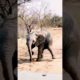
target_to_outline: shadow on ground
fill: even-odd
[[[18,64],[29,63],[31,63],[29,59],[19,59],[18,62]],[[53,61],[53,59],[51,60],[52,59],[47,59],[39,61],[36,61],[37,58],[33,58],[32,61],[33,62],[37,62],[35,63],[40,62],[45,62],[45,61],[49,62]]]

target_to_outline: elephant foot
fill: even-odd
[[[37,61],[41,61],[41,58],[37,58],[36,62]]]
[[[52,58],[53,59],[55,59],[54,55]]]
[[[32,59],[28,60],[31,62],[32,62]]]

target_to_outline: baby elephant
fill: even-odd
[[[45,36],[44,36],[41,34],[37,35],[37,37],[36,42],[32,44],[32,48],[34,48],[36,45],[38,48],[38,54],[37,61],[40,61],[43,56],[43,51],[46,49],[48,49],[51,54],[53,60],[54,58],[54,56],[52,51],[50,47],[50,46],[52,43],[52,39],[50,39],[50,34],[49,33]]]

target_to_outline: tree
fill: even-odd
[[[56,26],[61,27],[62,25],[62,17],[60,17],[56,15],[55,14],[51,20],[51,24],[54,26]]]

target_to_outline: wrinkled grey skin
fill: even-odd
[[[15,68],[15,64],[17,68],[17,66],[17,51],[16,53],[17,49],[17,36],[16,32],[17,33],[15,24],[16,26],[17,24],[15,22],[15,20],[9,21],[11,20],[7,21],[4,23],[2,28],[0,28],[0,63],[2,66],[2,70],[4,71],[1,73],[5,75],[2,76],[6,78],[4,80],[10,80],[14,80],[14,71],[13,73],[14,69],[13,71],[13,65]],[[16,61],[15,63],[12,63],[12,60],[14,62],[14,60]],[[13,58],[14,55],[16,55],[15,57]],[[1,77],[0,78],[1,80],[2,80],[4,79],[2,79],[1,78]],[[16,58],[16,59],[13,59],[15,58]]]
[[[17,51],[17,36],[16,32],[17,33],[15,24],[16,26],[17,24],[15,22],[15,20],[11,20],[13,21],[10,20],[8,21],[6,21],[3,25],[3,27],[0,27],[0,63],[2,66],[3,73],[1,73],[5,75],[2,75],[6,77],[5,78],[4,80],[14,80],[14,75],[13,68],[14,64],[17,64],[17,62],[15,59],[16,62],[14,63],[12,63],[13,57],[14,55],[18,55],[17,54],[16,49]],[[17,58],[17,56],[16,56],[16,60]],[[2,79],[0,78],[2,80],[4,79]],[[16,66],[17,68],[17,65]]]
[[[70,18],[72,17],[67,14],[65,12],[63,15],[63,67],[66,72],[71,76],[72,80],[80,80],[80,73],[79,66],[78,61],[79,63],[78,59],[79,61],[80,49],[80,28],[74,24],[74,22],[72,18]],[[64,79],[66,78],[64,77],[65,75],[64,73],[63,78]]]
[[[15,8],[12,12],[11,14],[5,14],[7,15],[3,14],[5,16],[3,17],[2,18],[0,14],[0,80],[17,80],[15,74],[14,75],[14,70],[17,66],[17,19],[16,15],[17,17],[16,13],[15,9],[16,11],[16,5],[14,6]],[[3,2],[7,0],[2,0]],[[11,1],[13,0],[9,0]]]

